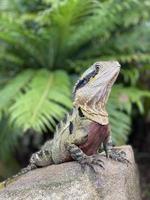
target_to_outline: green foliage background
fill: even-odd
[[[112,127],[112,133],[114,141],[118,144],[122,144],[126,142],[131,128],[131,117],[137,111],[143,113],[145,106],[144,101],[145,97],[149,97],[150,93],[147,89],[147,81],[149,77],[150,61],[150,2],[147,0],[127,0],[125,1],[117,0],[35,0],[31,1],[25,0],[1,0],[0,5],[0,107],[0,157],[4,160],[11,155],[10,153],[17,144],[17,139],[29,129],[34,129],[37,135],[48,129],[54,131],[56,124],[63,116],[65,112],[71,108],[71,93],[73,85],[78,76],[95,61],[102,60],[118,60],[122,66],[121,74],[113,90],[108,103],[108,110]],[[135,109],[133,113],[133,105]]]

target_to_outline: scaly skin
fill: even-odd
[[[109,125],[108,115],[105,106],[113,85],[119,73],[120,67],[119,63],[116,61],[112,62],[98,62],[92,65],[81,77],[76,84],[73,91],[74,97],[74,107],[71,115],[67,114],[66,121],[62,122],[56,127],[56,131],[53,140],[48,141],[42,146],[40,150],[32,155],[30,159],[29,165],[25,168],[21,170],[21,172],[11,178],[15,178],[29,171],[38,167],[42,167],[47,166],[53,164],[57,164],[73,160],[79,161],[83,169],[87,165],[95,171],[94,165],[99,165],[104,169],[103,162],[96,154],[103,143],[106,156],[121,162],[127,162],[124,155],[121,153],[113,151]],[[11,179],[7,179],[4,183],[5,185],[10,182]]]

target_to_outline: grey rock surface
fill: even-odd
[[[102,156],[100,156],[104,162],[105,166],[105,170],[99,167],[97,167],[98,174],[96,176],[87,166],[86,172],[82,173],[80,165],[76,162],[70,162],[57,165],[52,165],[47,167],[34,170],[24,175],[14,182],[9,185],[4,189],[0,191],[0,200],[64,200],[141,200],[140,195],[139,181],[138,176],[138,171],[134,159],[132,148],[129,146],[121,146],[120,149],[126,152],[128,160],[132,163],[128,165],[114,161],[113,161]]]

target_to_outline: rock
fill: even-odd
[[[132,163],[129,165],[110,160],[102,156],[100,156],[104,162],[105,166],[105,170],[97,166],[98,174],[95,175],[87,166],[86,173],[82,173],[80,165],[76,162],[70,162],[57,165],[53,165],[46,167],[34,170],[22,176],[17,180],[9,185],[4,189],[0,191],[0,200],[64,200],[141,200],[137,167],[136,166],[132,149],[130,146],[123,146],[119,148],[126,152],[128,160]]]

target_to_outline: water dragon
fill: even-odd
[[[32,154],[28,166],[24,168],[17,174],[3,182],[5,186],[13,179],[29,171],[37,168],[46,166],[54,164],[57,164],[74,160],[79,162],[84,170],[87,165],[94,170],[94,165],[98,165],[104,169],[104,164],[100,156],[97,156],[98,150],[103,146],[104,151],[107,157],[123,162],[127,161],[124,154],[122,152],[118,152],[113,149],[112,141],[110,131],[109,119],[108,114],[106,110],[106,104],[113,85],[119,73],[120,69],[120,64],[116,61],[105,61],[103,62],[98,62],[94,63],[91,67],[86,70],[77,82],[74,87],[73,94],[74,97],[73,102],[73,108],[71,113],[66,115],[65,120],[61,121],[59,125],[57,125],[53,140],[48,140],[41,148],[38,152]]]

